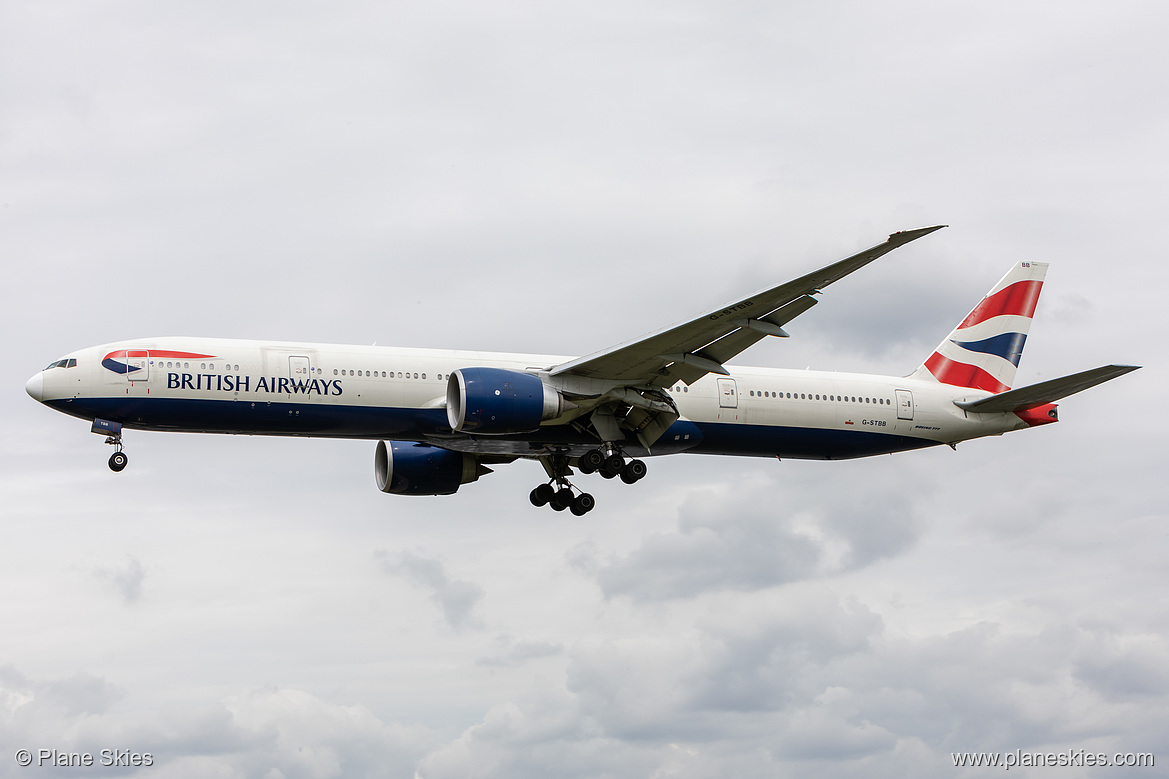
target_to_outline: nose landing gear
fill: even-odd
[[[101,419],[95,419],[90,432],[107,435],[105,443],[114,446],[115,450],[108,460],[109,468],[115,472],[120,472],[125,468],[128,462],[128,457],[122,450],[122,424]]]

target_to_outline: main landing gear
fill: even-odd
[[[532,504],[538,507],[549,505],[556,511],[570,510],[575,516],[583,516],[595,507],[595,497],[583,491],[575,495],[573,485],[568,481],[569,459],[566,453],[560,452],[541,460],[552,478],[550,482],[538,485],[529,495]],[[600,473],[603,478],[611,479],[619,476],[625,484],[632,484],[644,477],[648,471],[644,462],[636,459],[627,461],[616,447],[608,445],[603,449],[591,449],[578,459],[577,467],[582,474]]]

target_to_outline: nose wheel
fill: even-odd
[[[111,455],[108,461],[109,468],[115,472],[120,472],[125,468],[128,462],[128,458],[125,453],[118,451]]]

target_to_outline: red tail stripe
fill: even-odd
[[[973,365],[957,362],[935,352],[925,361],[925,366],[939,382],[955,386],[985,390],[996,394],[1010,389],[1007,385],[1003,384],[981,368]]]
[[[1042,287],[1042,281],[1025,280],[1011,284],[998,292],[983,299],[959,326],[958,329],[969,327],[996,316],[1004,315],[1033,316]]]

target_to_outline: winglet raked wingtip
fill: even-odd
[[[934,226],[904,231],[895,232],[889,236],[889,241],[902,244],[912,241],[943,228],[948,227],[948,225],[938,225]]]

